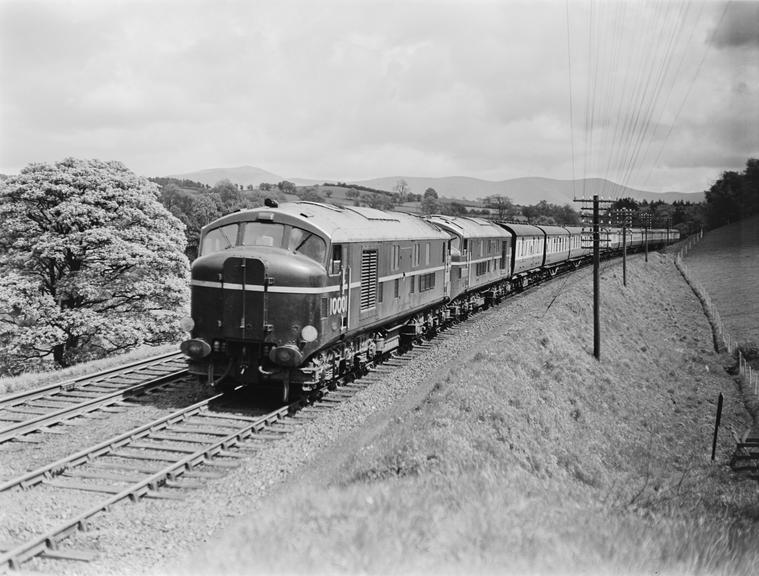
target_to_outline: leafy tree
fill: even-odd
[[[410,189],[407,183],[404,179],[399,179],[394,187],[393,191],[398,195],[400,203],[408,201],[408,196]]]
[[[548,225],[565,225],[575,226],[580,225],[581,221],[579,216],[570,205],[561,206],[549,203],[542,199],[538,204],[530,206],[526,206],[522,208],[523,215],[527,218],[530,223],[534,223]]]
[[[55,164],[31,164],[19,174],[0,183],[0,221],[4,222],[0,245],[0,372],[17,373],[27,367],[66,366],[137,346],[174,340],[182,333],[177,322],[188,306],[188,261],[183,252],[185,243],[182,224],[158,202],[158,186],[132,173],[120,163],[68,158]]]
[[[296,194],[296,186],[294,183],[285,180],[278,183],[277,186],[281,192],[285,193]]]
[[[223,214],[220,196],[203,192],[199,193],[178,188],[176,185],[170,184],[162,188],[159,199],[166,208],[185,225],[186,246],[185,253],[191,261],[197,256],[201,227]]]
[[[494,195],[484,199],[484,205],[488,208],[496,209],[498,211],[497,218],[501,220],[513,218],[517,212],[517,208],[509,197],[501,195]]]
[[[392,210],[394,207],[391,198],[383,194],[378,194],[369,192],[361,195],[361,201],[369,207],[381,210]]]
[[[459,202],[454,201],[446,205],[444,213],[455,216],[466,216],[466,209],[465,205]]]
[[[295,188],[295,192],[300,200],[306,201],[317,202],[324,202],[324,199],[320,195],[315,187],[311,186],[297,190]]]
[[[217,205],[221,214],[233,212],[242,208],[246,207],[245,196],[244,192],[237,187],[239,186],[226,179],[217,183],[211,190],[212,196],[216,196]]]
[[[421,209],[424,214],[432,214],[438,212],[439,206],[438,199],[438,195],[434,188],[429,187],[425,190],[422,201],[421,205]]]
[[[746,169],[741,173],[730,171],[723,172],[722,177],[714,183],[706,193],[706,214],[709,227],[721,226],[741,219],[759,212],[759,159],[749,158],[746,164]]]

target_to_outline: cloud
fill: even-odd
[[[157,175],[211,167],[249,164],[292,177],[358,179],[389,174],[466,175],[497,179],[530,175],[568,178],[585,168],[588,159],[603,167],[615,133],[636,103],[639,118],[652,107],[648,163],[661,148],[663,137],[679,109],[723,6],[699,1],[692,3],[593,2],[596,27],[590,36],[590,4],[587,0],[505,1],[348,0],[295,1],[122,0],[114,3],[91,0],[0,2],[0,60],[6,80],[0,85],[1,171],[17,170],[32,161],[53,161],[69,155],[120,160],[138,173]],[[728,50],[711,50],[659,164],[668,165],[675,146],[711,148],[712,141],[740,157],[757,141],[728,117],[737,110],[746,120],[756,108],[756,64],[743,43]],[[661,69],[670,38],[682,41],[670,69]],[[642,100],[639,90],[650,84],[658,100]],[[600,65],[597,83],[587,82],[594,62]],[[639,53],[649,58],[641,65],[631,60]],[[731,4],[724,22],[736,17]],[[575,100],[570,124],[570,95]],[[587,57],[590,41],[595,59]],[[659,33],[674,29],[678,36]]]
[[[741,1],[733,2],[727,5],[723,20],[720,25],[715,31],[712,41],[717,48],[728,48],[750,46],[759,47],[759,2],[753,1]]]

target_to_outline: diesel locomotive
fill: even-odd
[[[300,201],[236,212],[218,219],[202,228],[198,257],[191,266],[191,316],[182,322],[191,337],[180,345],[192,374],[220,389],[250,385],[276,388],[284,402],[296,394],[326,385],[340,374],[363,372],[377,357],[411,345],[413,341],[477,309],[499,302],[506,294],[581,263],[591,255],[580,228],[505,224],[469,217],[433,216],[424,218],[404,213]],[[653,247],[679,239],[677,232],[648,229],[648,244]],[[609,250],[621,250],[621,233],[611,228],[603,234]],[[642,230],[631,230],[626,244],[631,250],[641,247],[645,239]]]

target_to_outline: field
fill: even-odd
[[[759,344],[759,275],[759,217],[756,216],[709,232],[704,237],[684,259],[695,279],[699,281],[707,291],[717,307],[729,333],[740,342],[750,341]]]
[[[235,505],[241,517],[213,535],[207,544],[167,569],[170,573],[351,574],[421,573],[600,574],[754,574],[759,561],[759,514],[756,479],[732,472],[727,464],[735,446],[734,436],[755,425],[746,412],[741,392],[726,371],[732,358],[714,353],[710,328],[699,303],[667,255],[652,253],[647,264],[637,255],[628,262],[628,287],[622,285],[620,264],[607,264],[602,275],[602,361],[592,358],[592,294],[590,270],[554,282],[478,316],[466,329],[475,342],[427,373],[418,386],[354,428],[335,431],[333,443],[314,453],[276,489]],[[716,400],[721,391],[726,399],[716,461],[710,459]]]

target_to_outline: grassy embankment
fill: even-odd
[[[344,444],[314,458],[314,465],[210,544],[191,564],[199,573],[612,573],[753,574],[759,562],[759,508],[755,481],[733,474],[727,466],[734,444],[729,429],[741,433],[749,424],[736,386],[722,368],[730,359],[713,353],[711,332],[700,305],[668,257],[652,253],[647,265],[639,255],[628,262],[628,286],[623,288],[619,263],[603,271],[602,362],[592,358],[592,291],[588,269],[566,282],[559,280],[479,316],[470,328],[487,330],[489,338],[430,375],[430,392],[419,402],[398,399],[405,410],[387,413],[372,431],[346,431]],[[716,462],[709,461],[716,402],[719,391],[727,397]]]

